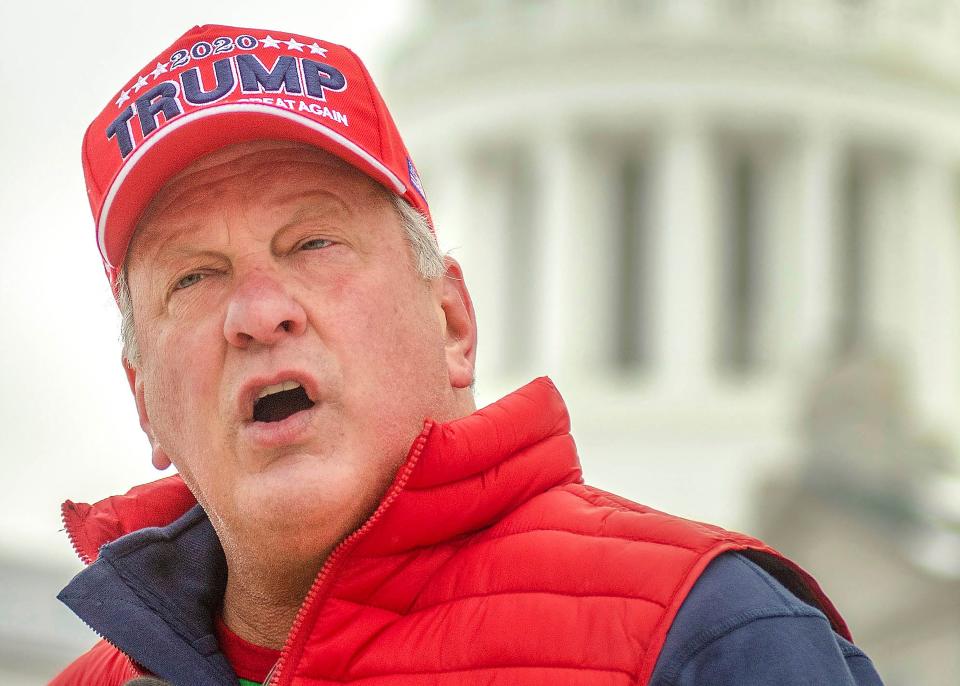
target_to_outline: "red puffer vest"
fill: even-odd
[[[564,402],[549,379],[539,379],[502,400],[463,419],[442,426],[428,422],[375,514],[336,548],[317,577],[295,621],[270,684],[433,684],[437,686],[475,684],[647,684],[678,607],[709,562],[723,551],[744,550],[790,588],[823,609],[839,633],[849,635],[839,615],[810,576],[758,540],[709,525],[675,518],[583,484]],[[68,503],[64,506],[65,525],[82,559],[92,561],[100,545],[140,526],[167,524],[195,503],[178,477],[172,477],[91,506]],[[120,684],[135,674],[128,659],[103,642],[72,665],[54,684]]]

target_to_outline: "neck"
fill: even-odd
[[[318,527],[295,527],[298,531],[287,531],[281,536],[275,528],[253,532],[230,532],[217,517],[211,515],[227,560],[228,576],[222,607],[223,620],[230,629],[242,638],[259,646],[277,649],[282,648],[303,601],[333,548],[351,532],[361,525],[376,508],[392,479],[388,478],[379,488],[370,492],[359,501],[368,503],[368,508],[359,512],[351,510],[341,517],[330,519]],[[436,412],[435,421],[445,422],[468,415],[475,409],[472,393],[467,389],[460,389],[458,402],[444,412]],[[323,550],[315,552],[318,537],[323,539]],[[283,551],[271,556],[271,551]]]
[[[313,582],[326,559],[325,554],[319,559],[294,566],[265,563],[260,560],[228,560],[228,579],[223,601],[223,620],[231,630],[242,638],[257,645],[279,650],[283,646],[297,613]]]

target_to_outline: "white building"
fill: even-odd
[[[947,644],[960,656],[960,621],[944,621],[931,640],[898,640],[915,629],[921,610],[905,625],[889,625],[891,615],[860,610],[909,585],[943,589],[946,616],[960,606],[960,514],[954,500],[923,531],[938,533],[936,582],[908,539],[917,531],[883,531],[871,545],[884,565],[860,571],[844,537],[884,525],[866,509],[836,516],[836,530],[816,528],[827,541],[818,549],[785,524],[797,509],[773,513],[758,507],[758,492],[775,482],[793,493],[791,508],[803,508],[804,475],[820,467],[805,460],[823,441],[800,430],[816,379],[832,379],[850,361],[884,359],[901,372],[903,400],[895,420],[908,440],[936,442],[947,461],[936,469],[911,463],[916,453],[889,451],[885,462],[872,459],[869,442],[829,459],[853,460],[866,481],[885,484],[878,497],[927,511],[925,492],[950,490],[960,468],[960,2],[941,0],[601,0],[459,1],[425,1],[419,27],[396,49],[386,95],[421,173],[442,245],[461,261],[479,314],[479,399],[489,401],[540,373],[551,374],[567,398],[588,481],[668,511],[770,536],[818,573],[828,590],[896,575],[853,609],[850,620],[891,683],[948,683],[913,668]],[[899,493],[901,472],[925,486]],[[819,553],[840,551],[829,566]]]
[[[687,512],[742,523],[743,507],[702,502],[708,494],[745,492],[750,476],[793,445],[801,384],[831,360],[863,350],[893,353],[908,368],[910,401],[921,431],[937,433],[955,451],[960,442],[960,237],[957,219],[957,164],[960,154],[960,6],[952,2],[690,2],[541,0],[528,2],[429,2],[421,27],[398,52],[388,83],[388,98],[421,170],[442,243],[461,259],[476,301],[481,327],[479,388],[489,399],[535,372],[551,373],[573,401],[578,435],[596,477],[608,468],[596,462],[621,455],[610,475],[634,469],[639,492]],[[686,486],[684,494],[649,469],[666,458]]]

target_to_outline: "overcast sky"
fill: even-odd
[[[4,391],[0,397],[0,455],[3,471],[0,517],[0,554],[31,555],[69,562],[74,556],[60,528],[59,505],[65,499],[90,502],[164,475],[150,467],[148,444],[139,429],[134,406],[119,363],[118,316],[101,268],[80,165],[80,144],[85,127],[138,69],[194,24],[217,23],[294,32],[349,45],[366,61],[376,81],[381,80],[390,42],[410,25],[415,0],[300,1],[200,0],[187,3],[127,3],[92,0],[83,2],[20,2],[0,5],[0,94],[0,150],[3,162],[0,187],[0,368]]]

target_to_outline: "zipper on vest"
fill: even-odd
[[[75,552],[81,561],[85,566],[89,566],[95,561],[90,556],[83,552],[77,542],[75,532],[71,527],[67,515],[66,502],[61,508],[61,520],[64,526],[64,530]],[[115,644],[107,638],[78,615],[76,615],[90,631],[94,633],[98,638],[106,643],[126,658],[130,672],[130,678],[135,678],[147,674],[138,668],[134,660]]]
[[[67,502],[61,506],[61,520],[63,524],[65,532],[75,552],[81,561],[85,566],[89,566],[93,561],[79,546],[74,532],[70,525],[67,515]]]
[[[83,618],[78,616],[86,627],[98,637],[125,658],[130,672],[129,678],[135,678],[149,674],[140,670],[134,660],[116,645],[84,620]]]
[[[338,564],[363,536],[367,534],[404,488],[417,463],[433,425],[429,420],[411,448],[407,461],[379,506],[363,525],[338,544],[329,556],[317,576],[299,609],[278,660],[271,672],[271,677],[264,682],[265,686],[278,686],[291,680],[285,678],[285,670],[294,651],[301,651],[305,637],[301,635],[301,629],[307,617],[320,603],[329,589],[329,582],[332,572]]]

